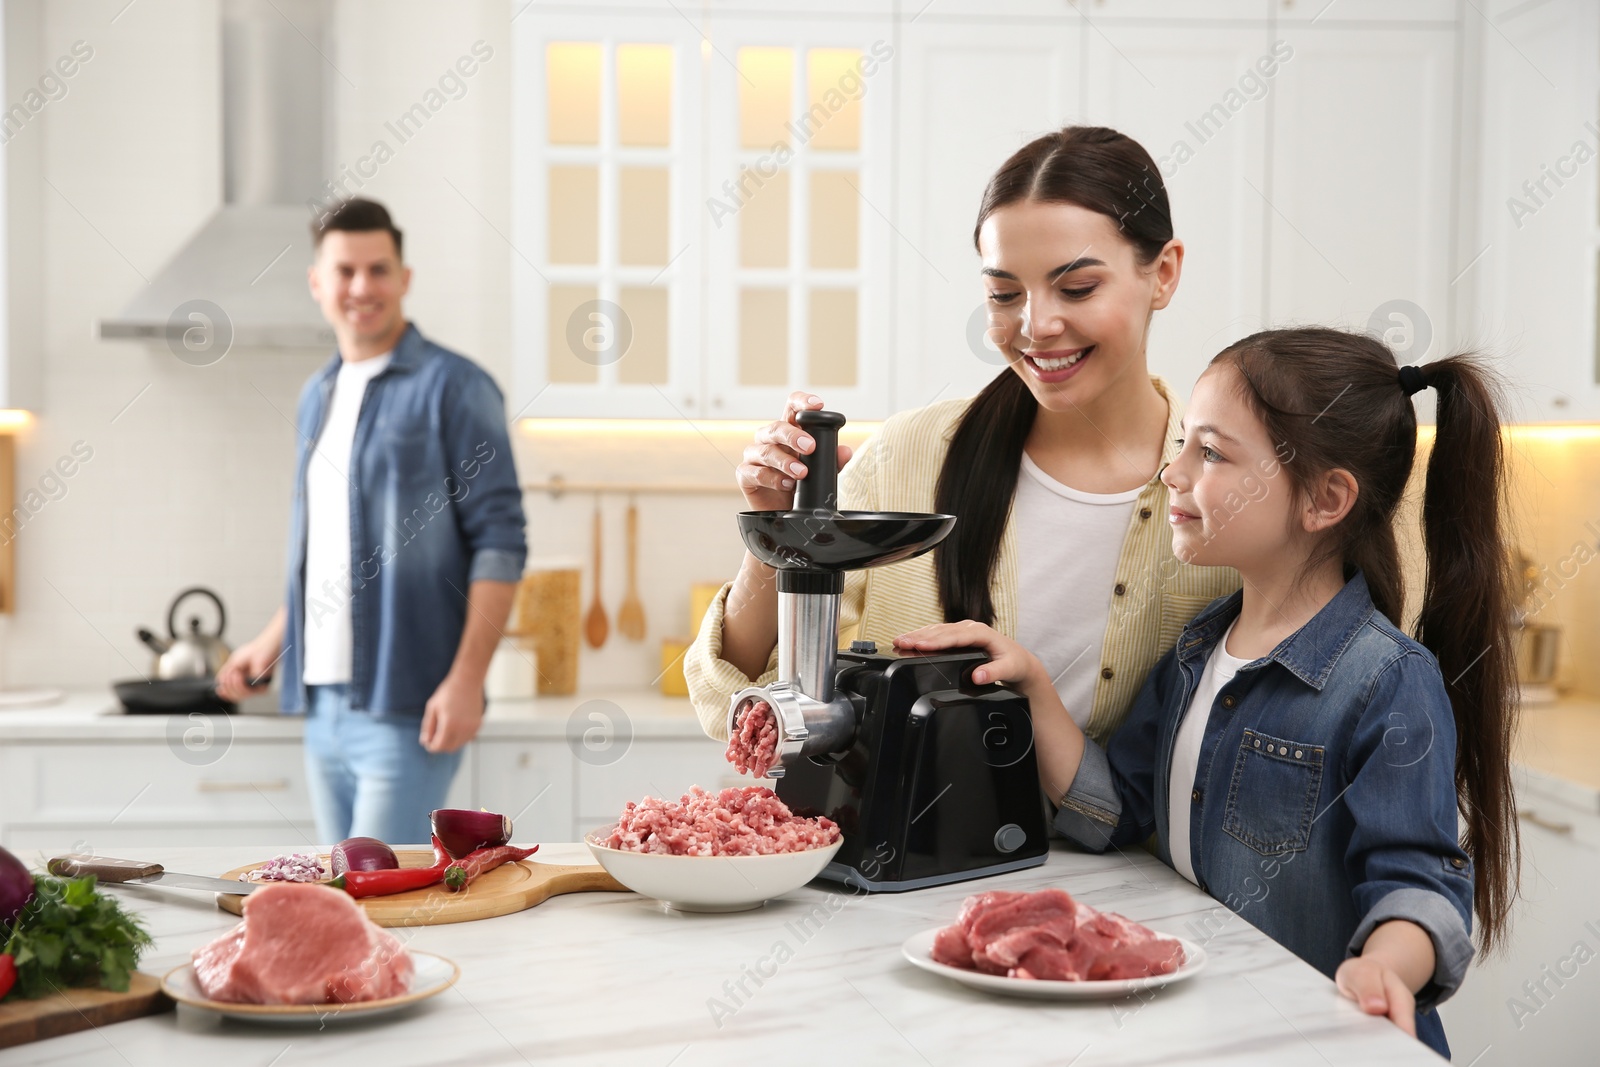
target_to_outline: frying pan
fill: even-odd
[[[237,710],[237,704],[221,699],[215,692],[215,678],[190,678],[157,680],[132,679],[113,683],[114,692],[127,713],[135,714],[200,712],[230,714]]]

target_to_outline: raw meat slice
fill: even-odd
[[[322,1004],[359,1002],[399,995],[408,990],[414,968],[410,955],[393,935],[375,925],[348,894],[322,886],[282,882],[264,885],[245,898],[241,924],[193,952],[194,976],[207,997],[217,1001],[266,1004]]]
[[[1062,890],[1053,889],[1030,893],[993,891],[966,898],[956,923],[937,932],[932,955],[937,963],[1022,979],[1079,981],[1136,978],[1168,973],[1183,965],[1184,955],[1180,943],[1113,913],[1104,913],[1075,900]]]
[[[741,773],[748,773],[758,778],[765,777],[769,769],[777,762],[778,728],[776,718],[768,702],[758,701],[749,705],[741,714],[728,742],[725,757]]]
[[[934,961],[950,966],[962,967],[968,969],[974,969],[973,956],[964,934],[958,925],[942,928],[936,935],[931,954]]]

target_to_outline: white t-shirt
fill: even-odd
[[[1040,659],[1070,715],[1081,728],[1089,719],[1101,667],[1101,653],[1118,564],[1135,503],[1143,487],[1115,494],[1092,494],[1073,489],[1051,478],[1024,453],[1013,506],[1018,543],[1018,592],[1017,641]]]
[[[1232,623],[1212,652],[1176,734],[1169,781],[1169,846],[1174,869],[1190,881],[1198,884],[1192,861],[1191,846],[1191,826],[1192,796],[1204,733],[1218,692],[1251,660],[1237,658],[1227,653],[1226,646],[1233,629]]]
[[[389,365],[392,353],[357,361],[343,361],[337,373],[324,422],[306,471],[306,509],[305,608],[302,680],[307,685],[348,683],[352,676],[351,574],[351,538],[349,469],[357,421],[368,384]]]

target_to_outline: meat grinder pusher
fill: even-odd
[[[845,841],[822,876],[872,891],[903,891],[1042,865],[1049,847],[1027,699],[998,685],[973,685],[970,671],[988,659],[979,649],[904,656],[880,653],[872,641],[855,641],[846,652],[836,648],[845,571],[896,563],[930,550],[947,536],[957,521],[953,515],[838,510],[835,456],[844,416],[834,411],[797,412],[796,423],[816,441],[806,476],[798,482],[793,510],[739,513],[739,532],[751,553],[778,571],[778,678],[767,686],[746,688],[733,696],[727,717],[730,736],[746,708],[766,701],[778,726],[777,762],[767,773],[780,797],[797,815],[826,815],[841,825]]]

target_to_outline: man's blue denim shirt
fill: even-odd
[[[1455,781],[1456,729],[1442,677],[1433,655],[1375,610],[1364,576],[1357,572],[1318,615],[1265,656],[1246,665],[1218,692],[1205,729],[1191,801],[1191,856],[1201,888],[1331,978],[1343,959],[1358,954],[1376,925],[1395,918],[1413,921],[1429,933],[1436,953],[1436,972],[1417,996],[1419,1038],[1443,1055],[1449,1055],[1435,1006],[1459,987],[1474,952],[1469,935],[1473,896],[1472,865],[1459,845]],[[1213,649],[1240,611],[1242,592],[1215,601],[1194,618],[1150,674],[1126,720],[1104,750],[1091,741],[1054,822],[1058,831],[1093,851],[1141,842],[1155,833],[1159,858],[1170,866],[1169,789],[1175,734]]]
[[[488,374],[471,361],[424,338],[414,325],[408,325],[383,372],[367,385],[354,436],[350,464],[351,566],[347,586],[306,591],[306,471],[325,417],[340,362],[338,354],[303,388],[297,408],[298,455],[289,544],[287,614],[280,703],[285,712],[302,713],[308,708],[301,661],[308,594],[313,609],[349,597],[353,600],[351,707],[381,716],[418,716],[451,667],[464,627],[471,581],[520,581],[526,555],[525,520],[501,392]]]

